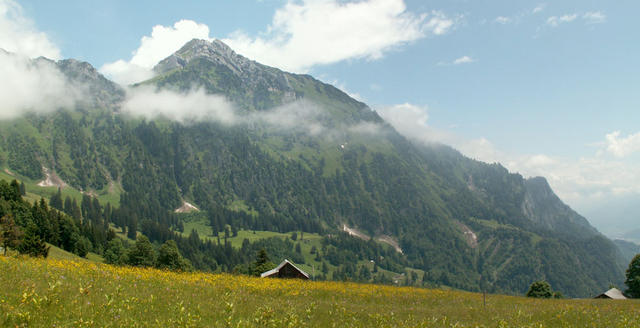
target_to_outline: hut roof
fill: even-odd
[[[616,288],[612,288],[610,289],[604,293],[597,296],[594,298],[599,298],[618,299],[627,299],[623,294],[621,291]]]
[[[309,274],[308,274],[302,270],[286,259],[280,263],[277,267],[271,270],[265,272],[261,274],[261,277],[268,277],[278,273],[280,270],[288,264],[290,265],[308,279],[310,278]]]

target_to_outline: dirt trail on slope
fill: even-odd
[[[56,187],[63,188],[68,185],[54,172],[51,172],[48,168],[44,167],[42,167],[43,171],[45,175],[45,179],[39,182],[37,185],[41,187],[50,187],[54,186]]]
[[[399,245],[397,241],[390,236],[386,235],[381,235],[374,238],[374,240],[387,244],[391,246],[399,253],[403,253],[403,252]],[[371,239],[371,237],[356,229],[348,227],[346,224],[343,224],[343,231],[347,232],[351,236],[356,237],[360,239],[367,240]]]
[[[176,211],[173,212],[178,213],[182,213],[199,212],[199,209],[194,205],[185,201],[184,200],[182,206],[174,210]]]

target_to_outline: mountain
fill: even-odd
[[[626,263],[630,263],[635,256],[639,254],[640,254],[640,245],[632,242],[619,239],[615,239],[614,242],[622,254],[626,262]]]
[[[623,262],[616,247],[555,195],[544,178],[525,179],[497,164],[488,164],[469,159],[446,145],[418,145],[404,138],[363,103],[332,86],[305,75],[287,73],[244,58],[220,41],[193,40],[156,66],[157,77],[134,85],[133,90],[149,87],[188,95],[193,89],[223,96],[234,104],[236,121],[232,124],[212,119],[181,123],[162,118],[140,118],[121,111],[125,92],[86,64],[70,60],[55,63],[70,81],[80,81],[90,99],[50,115],[31,115],[8,122],[0,122],[0,165],[17,177],[35,182],[53,174],[71,187],[104,200],[120,197],[113,215],[104,215],[104,221],[134,232],[138,230],[161,243],[182,229],[185,217],[172,213],[186,201],[203,210],[198,214],[213,232],[213,241],[219,232],[246,230],[316,233],[324,236],[315,257],[298,259],[316,267],[330,266],[333,278],[374,281],[367,266],[372,259],[383,272],[406,273],[406,279],[419,273],[424,283],[477,291],[483,286],[495,292],[523,294],[532,281],[544,279],[568,296],[590,296],[623,279]],[[178,242],[182,252],[201,270],[240,270],[252,247],[263,245],[279,255],[296,256],[293,248],[272,240],[244,245],[237,255],[224,242],[198,244],[203,237],[193,233]],[[344,235],[341,230],[349,231],[367,241]]]

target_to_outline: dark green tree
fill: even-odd
[[[134,218],[130,218],[127,227],[127,237],[130,239],[136,239],[137,231],[137,220]]]
[[[157,266],[158,268],[165,269],[183,271],[188,271],[192,270],[191,263],[190,265],[189,261],[183,258],[178,249],[176,242],[172,240],[168,240],[161,246],[158,253]]]
[[[64,206],[61,192],[61,188],[58,188],[58,189],[57,193],[52,196],[51,197],[49,203],[50,206],[63,212]]]
[[[23,181],[22,183],[21,181],[20,186],[20,194],[23,196],[27,195],[26,194],[26,187]]]
[[[251,268],[251,274],[255,276],[260,276],[261,273],[268,271],[274,268],[276,265],[272,263],[265,249],[263,247],[257,254],[256,261],[252,263]]]
[[[68,196],[64,199],[63,211],[70,216],[74,215],[73,214],[73,207],[71,198]]]
[[[536,281],[530,285],[528,292],[526,294],[527,297],[538,298],[550,298],[554,295],[553,294],[551,287],[549,283],[545,281]]]
[[[79,220],[83,217],[82,216],[81,210],[77,203],[76,199],[75,198],[72,200],[71,211],[71,215],[74,219]]]
[[[85,258],[90,250],[91,252],[91,243],[87,238],[83,236],[78,239],[75,244],[75,254],[81,257]]]
[[[21,239],[22,233],[21,229],[16,225],[12,215],[8,214],[0,218],[0,243],[4,251],[4,255],[6,255],[8,248],[16,248],[19,244]]]
[[[71,252],[75,252],[76,243],[80,238],[80,233],[78,228],[74,222],[70,217],[66,216],[62,216],[60,220],[60,231],[59,246],[65,250]]]
[[[27,228],[22,241],[18,246],[17,249],[21,254],[26,254],[33,257],[42,257],[46,258],[48,256],[50,248],[45,242],[37,233],[37,228],[32,225]]]
[[[371,273],[367,266],[366,265],[362,265],[360,269],[358,275],[359,280],[361,281],[368,282],[371,278]]]
[[[640,298],[640,253],[632,259],[626,272],[626,278],[625,283],[628,288],[625,293],[630,297],[635,298]]]
[[[124,247],[122,242],[120,238],[114,238],[108,242],[104,254],[105,263],[110,264],[114,264],[121,265],[126,263],[125,255],[126,250]]]
[[[327,274],[329,273],[329,268],[326,262],[323,261],[322,264],[322,273],[326,275]]]
[[[12,196],[11,199],[13,200],[17,200],[21,199],[20,185],[18,183],[16,179],[12,180],[10,184],[10,188]]]
[[[127,264],[133,266],[150,267],[155,264],[155,252],[151,243],[147,237],[143,235],[139,235],[134,246],[129,249],[127,253]]]

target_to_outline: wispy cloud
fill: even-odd
[[[166,26],[158,25],[154,26],[150,36],[142,36],[139,48],[132,53],[131,59],[127,60],[118,60],[114,62],[104,64],[100,69],[101,72],[113,80],[121,84],[126,85],[152,78],[154,74],[152,68],[160,61],[178,50],[186,43],[194,38],[199,39],[212,40],[209,36],[209,26],[189,20],[180,20],[172,26]]]
[[[80,92],[76,86],[71,86],[65,77],[59,70],[54,62],[44,59],[31,59],[42,56],[52,59],[59,59],[61,55],[60,49],[50,40],[46,33],[39,31],[31,20],[24,15],[22,7],[16,2],[11,0],[0,0],[0,48],[5,49],[0,51],[0,100],[2,108],[0,112],[0,119],[10,119],[18,117],[26,113],[43,113],[55,111],[61,107],[72,107],[80,96]]]
[[[128,115],[150,119],[164,118],[185,124],[191,124],[199,122],[216,122],[227,126],[248,125],[260,125],[278,132],[293,132],[326,138],[331,138],[346,132],[371,135],[379,133],[383,130],[380,125],[372,123],[362,123],[354,125],[331,122],[331,118],[325,107],[307,100],[299,100],[266,110],[248,113],[240,109],[225,97],[221,95],[209,94],[202,88],[194,88],[186,92],[182,92],[146,86],[128,88],[127,97],[121,107],[121,112]]]
[[[402,45],[433,35],[443,35],[454,27],[456,20],[438,11],[419,13],[408,11],[403,0],[368,0],[353,2],[334,0],[321,1],[304,0],[300,1],[288,1],[285,6],[277,10],[270,25],[264,33],[254,37],[240,31],[223,40],[239,53],[266,64],[295,72],[304,72],[317,65],[329,64],[355,58],[363,58],[373,60],[383,57],[385,53]]]
[[[188,122],[208,120],[228,124],[234,124],[237,120],[233,105],[222,96],[217,95],[207,94],[204,89],[196,89],[183,93],[166,90],[157,90],[153,87],[144,86],[130,89],[129,88],[127,98],[121,107],[122,112],[136,116],[142,116],[152,119],[161,117],[184,123]]]
[[[22,7],[16,2],[12,0],[0,0],[0,48],[10,52],[20,54],[32,58],[43,56],[52,59],[61,59],[61,54],[60,49],[50,40],[46,33],[37,30],[34,23],[24,15]]]
[[[455,65],[466,64],[476,62],[474,61],[476,60],[469,56],[464,56],[454,60],[453,63]]]
[[[544,3],[540,3],[542,4],[538,4],[531,12],[533,14],[537,14],[541,12],[546,8],[546,4]]]
[[[0,50],[0,98],[1,102],[0,119],[12,119],[27,113],[46,113],[55,111],[62,107],[71,108],[81,96],[80,88],[70,85],[65,77],[53,62],[43,59],[32,60],[22,55],[7,53]]]
[[[547,18],[546,23],[549,26],[553,27],[557,27],[562,24],[566,23],[570,23],[576,21],[580,19],[586,24],[598,24],[606,22],[606,15],[598,10],[594,12],[587,12],[583,14],[575,13],[567,14],[559,16],[551,16]]]
[[[621,131],[615,131],[610,133],[605,136],[605,140],[606,151],[610,153],[619,158],[622,158],[637,152],[640,152],[640,132],[633,134],[631,134],[625,137],[621,137]]]
[[[606,22],[606,15],[599,11],[595,11],[597,12],[589,12],[585,13],[582,17],[588,24],[597,24]]]
[[[465,64],[469,64],[477,61],[473,57],[466,55],[461,57],[460,57],[449,62],[447,61],[443,61],[438,63],[438,66],[460,65]]]
[[[555,27],[559,26],[560,24],[573,22],[578,16],[578,15],[574,13],[575,14],[567,14],[560,16],[552,16],[548,18],[547,19],[546,24],[550,26]]]
[[[498,17],[494,19],[494,23],[503,24],[503,25],[511,23],[513,20],[514,19],[504,16],[498,16]]]

